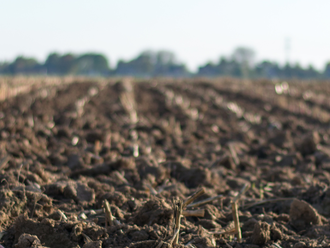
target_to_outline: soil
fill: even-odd
[[[95,79],[66,84],[44,85],[0,102],[0,246],[7,248],[46,247],[102,248],[115,247],[282,247],[329,247],[330,241],[330,140],[329,136],[330,102],[326,96],[330,93],[330,84],[322,82],[293,82],[287,83],[264,81],[242,81],[231,79],[213,80],[162,80],[136,81],[126,79],[117,82]],[[194,202],[217,196],[214,200],[199,206],[183,209],[189,211],[204,210],[203,216],[182,215],[178,244],[171,246],[175,230],[175,206],[178,201],[186,199],[201,188],[206,192]],[[239,200],[238,211],[242,236],[241,242],[234,234],[218,234],[231,231],[235,226],[230,203],[246,184],[251,185]],[[105,213],[105,200],[109,203],[114,222],[110,225]],[[125,94],[131,101],[125,103]]]

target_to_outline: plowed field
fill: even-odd
[[[23,91],[17,96],[12,95],[0,103],[0,243],[4,248],[48,247],[55,248],[66,247],[103,248],[114,247],[278,247],[330,247],[330,130],[330,83],[283,82],[223,80],[160,80],[138,81],[126,79],[117,82],[90,80],[77,83],[53,84],[40,84]]]

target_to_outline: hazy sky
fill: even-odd
[[[100,52],[105,54],[109,59],[112,66],[120,59],[129,59],[146,49],[164,49],[173,51],[180,61],[186,62],[189,68],[194,70],[200,65],[210,60],[217,61],[221,55],[230,55],[237,46],[246,46],[255,50],[257,54],[257,60],[270,59],[282,63],[286,60],[285,45],[286,38],[290,38],[291,47],[290,56],[290,62],[299,62],[304,66],[312,64],[321,69],[330,58],[330,0],[267,0],[162,0],[46,0],[0,0],[0,61],[13,60],[17,55],[32,56],[43,61],[50,52],[56,51],[61,53],[70,52],[78,53],[89,52]]]

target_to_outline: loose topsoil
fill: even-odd
[[[330,247],[330,151],[329,126],[330,114],[330,83],[305,83],[243,82],[235,80],[204,81],[200,80],[153,80],[142,82],[126,79],[118,82],[92,81],[53,86],[48,85],[0,102],[0,243],[4,248],[49,247],[55,248],[66,247],[102,248],[115,247],[281,247]],[[172,245],[175,232],[175,206],[181,200],[185,200],[201,188],[206,192],[194,202],[216,197],[213,201],[197,206],[184,207],[177,245]],[[231,203],[245,184],[250,188],[239,198],[238,209],[242,239],[230,233],[235,227]],[[106,218],[105,205],[108,201],[113,218],[112,223]],[[188,216],[193,211],[203,211],[199,216]]]

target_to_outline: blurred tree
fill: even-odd
[[[59,57],[58,68],[58,73],[62,75],[70,74],[74,74],[73,73],[78,70],[76,69],[77,65],[76,66],[75,61],[76,57],[73,54],[70,53],[63,55]]]
[[[116,70],[116,74],[121,75],[131,75],[140,77],[161,76],[172,76],[174,77],[187,76],[189,73],[185,65],[177,62],[175,56],[172,52],[166,51],[162,51],[156,52],[148,50],[138,55],[137,57],[130,61],[126,62],[122,60],[118,61]]]
[[[330,62],[328,62],[325,67],[323,74],[326,79],[330,79]]]
[[[56,74],[60,74],[60,55],[57,53],[52,53],[50,54],[49,54],[44,64],[45,67],[47,71],[47,74],[52,75]]]
[[[271,78],[270,79],[279,77],[280,70],[281,70],[279,66],[276,62],[264,61],[262,61],[262,62],[256,65],[255,68],[255,72],[257,77],[267,78]]]
[[[252,49],[244,47],[239,47],[235,49],[232,55],[232,59],[235,61],[236,61],[241,64],[246,64],[251,67],[253,66],[255,58],[255,53]]]
[[[158,52],[157,52],[155,56],[156,56],[156,65],[161,66],[171,65],[176,64],[176,58],[173,52],[167,51],[160,51]]]
[[[213,77],[221,75],[218,70],[217,65],[213,64],[215,63],[209,62],[205,65],[204,66],[200,66],[198,70],[197,75],[202,76],[209,76]]]
[[[309,65],[307,69],[303,70],[305,71],[305,74],[304,78],[309,79],[313,79],[313,78],[317,79],[321,77],[321,73],[315,69],[312,65]]]
[[[107,58],[104,55],[100,54],[88,53],[80,56],[76,59],[75,64],[76,74],[93,75],[100,75],[104,74],[105,75],[109,73],[109,66]]]
[[[232,74],[233,68],[233,64],[232,62],[234,61],[231,61],[225,58],[226,57],[221,57],[217,66],[217,69],[218,75],[223,75],[227,76]]]
[[[188,76],[189,73],[185,65],[178,62],[174,53],[167,51],[160,51],[156,53],[156,62],[155,67],[153,72],[153,76],[164,76],[181,77]]]
[[[152,51],[144,51],[146,52],[142,52],[136,59],[132,61],[132,65],[135,69],[137,75],[144,76],[150,76],[153,72],[156,62],[156,54]]]
[[[128,75],[145,76],[149,76],[153,73],[154,66],[156,63],[156,56],[154,52],[150,51],[144,51],[134,59],[128,62],[122,61],[124,60],[119,60],[117,64],[116,73],[120,75]]]
[[[294,78],[298,78],[296,79],[303,78],[304,78],[305,74],[305,71],[304,70],[299,63],[296,63],[295,66],[294,65],[291,69],[291,77]]]
[[[224,64],[225,66],[225,71],[224,69],[225,74],[223,75],[231,75],[235,77],[244,77],[242,76],[248,77],[248,75],[243,75],[244,71],[242,69],[242,65],[238,62],[234,60],[228,60],[226,64]]]
[[[198,75],[203,76],[209,76],[213,77],[220,76],[228,76],[241,77],[242,75],[241,70],[241,66],[237,61],[221,57],[217,65],[211,62],[208,63],[204,66],[199,67]]]
[[[321,75],[315,68],[310,65],[309,67],[305,69],[298,63],[297,63],[293,66],[287,63],[282,69],[279,73],[280,74],[279,77],[284,78],[291,79],[289,78],[304,79],[311,79],[315,78],[316,79],[321,77]]]
[[[221,57],[218,63],[219,64],[215,64],[210,62],[203,66],[199,67],[197,75],[206,76],[227,76],[242,77],[247,78],[252,76],[255,74],[254,70],[254,66],[255,53],[252,49],[241,47],[237,48],[229,58]]]
[[[77,56],[70,53],[62,55],[57,53],[50,53],[44,63],[40,64],[36,59],[19,56],[12,62],[6,62],[0,63],[0,74],[42,74],[46,73],[52,75],[80,74],[85,75],[128,75],[140,77],[162,76],[181,77],[186,77],[192,75],[183,63],[178,62],[174,53],[169,51],[152,51],[148,50],[141,53],[136,57],[129,61],[118,60],[116,70],[111,70],[107,59],[104,55],[95,53],[88,53]],[[292,65],[287,63],[283,66],[279,66],[276,62],[263,61],[254,65],[255,55],[253,50],[248,48],[238,47],[229,58],[221,57],[217,63],[209,62],[204,65],[200,66],[196,75],[209,77],[226,76],[249,78],[261,77],[266,78],[281,78],[314,79],[325,78],[330,79],[330,62],[327,63],[323,72],[318,71],[311,64],[305,69],[298,64]]]
[[[1,63],[0,64],[0,74],[8,74],[9,72],[9,63],[7,62],[3,62]]]
[[[293,78],[293,69],[289,63],[286,63],[282,69],[281,72],[280,77],[283,78]]]
[[[252,73],[252,69],[254,65],[255,56],[255,52],[252,49],[244,47],[239,47],[235,49],[232,55],[232,60],[238,63],[239,64],[241,69],[240,73],[236,72],[237,76],[242,76],[245,78],[246,78],[250,77]]]
[[[32,58],[26,58],[22,56],[20,56],[16,58],[14,62],[10,63],[8,66],[8,73],[13,74],[35,74],[42,73],[42,68],[41,66],[36,59]]]

